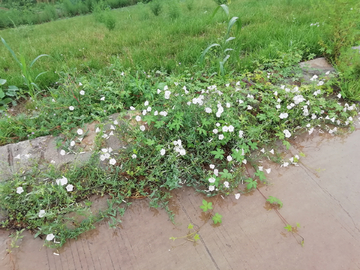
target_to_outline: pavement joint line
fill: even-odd
[[[212,255],[199,231],[198,230],[199,237],[200,235],[200,240],[204,246],[213,263],[217,270],[221,270],[220,269],[213,256]],[[189,221],[193,224],[195,224],[192,220],[190,216],[188,214],[185,208],[179,199],[178,196],[176,196],[178,201],[181,206],[182,209]],[[197,226],[200,228],[198,225]]]

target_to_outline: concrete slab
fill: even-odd
[[[318,58],[311,60],[303,62],[300,62],[299,65],[303,72],[303,76],[302,78],[305,82],[310,83],[311,83],[310,78],[311,78],[315,75],[320,76],[324,76],[326,72],[331,71],[329,72],[334,72],[336,71],[332,66],[326,59],[322,57],[323,58]]]
[[[149,209],[147,200],[136,200],[123,217],[123,221],[117,229],[110,229],[106,222],[99,224],[96,229],[84,234],[76,241],[69,241],[59,252],[42,247],[42,241],[26,233],[20,248],[0,261],[0,269],[131,269],[274,269],[278,270],[317,269],[321,270],[360,269],[360,195],[360,168],[358,164],[360,157],[360,132],[358,126],[356,132],[339,138],[324,134],[308,136],[298,136],[291,149],[293,155],[303,152],[307,156],[301,159],[298,167],[281,168],[276,164],[266,164],[272,167],[272,173],[268,176],[269,184],[247,196],[243,195],[238,201],[232,196],[223,199],[219,197],[208,198],[214,203],[214,211],[223,215],[223,223],[219,226],[214,226],[209,222],[203,224],[207,217],[199,207],[204,197],[191,189],[187,188],[174,192],[170,207],[176,212],[175,225],[170,222],[167,215],[163,210]],[[306,240],[303,248],[299,243],[299,237],[288,232],[284,228],[285,224],[274,210],[269,210],[261,193],[279,198],[285,205],[278,212],[293,226],[298,222],[301,226],[297,232]],[[200,227],[200,241],[195,244],[183,240],[170,241],[169,237],[186,235],[189,222]],[[5,251],[8,232],[0,230],[0,251],[3,257]]]

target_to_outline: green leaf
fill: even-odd
[[[50,57],[50,56],[46,54],[42,54],[38,56],[31,62],[31,63],[29,67],[31,68],[36,62],[38,59],[45,56]]]
[[[247,189],[249,189],[249,190],[257,187],[257,181],[252,179],[253,178],[249,178],[246,180],[244,181],[248,183],[247,185]]]
[[[292,232],[292,226],[289,224],[288,224],[284,227],[288,232]]]
[[[193,225],[191,224],[189,224],[188,227],[189,230],[193,229]]]
[[[198,241],[200,239],[199,234],[194,234],[196,235],[192,238],[196,241]]]
[[[4,79],[0,79],[0,85],[4,85],[7,81]]]
[[[208,202],[205,200],[203,200],[203,205],[200,206],[201,209],[205,212],[209,210],[209,209],[213,209],[212,206],[212,202]]]
[[[208,51],[213,47],[219,46],[221,45],[214,43],[216,44],[212,44],[205,49],[202,53],[200,57],[200,63],[203,63],[204,59],[205,56]]]
[[[270,197],[266,200],[271,204],[278,204],[280,208],[283,207],[283,203],[277,198],[272,196],[268,196]]]
[[[17,57],[16,56],[14,52],[2,37],[1,38],[1,39],[3,43],[8,50],[12,55],[13,57],[16,61],[21,67],[21,64]]]
[[[232,174],[230,173],[229,172],[227,169],[224,169],[222,173],[221,171],[220,173],[222,176],[222,178],[229,179],[230,179],[232,178]]]
[[[240,163],[243,161],[244,157],[242,154],[242,151],[237,149],[233,149],[232,151],[232,155],[231,156]]]
[[[154,126],[159,129],[160,128],[166,123],[163,121],[157,121]]]
[[[200,134],[202,134],[206,136],[207,133],[206,130],[202,129],[204,128],[198,127],[197,130],[198,130]]]
[[[260,180],[261,182],[262,180],[262,182],[266,180],[266,177],[263,171],[261,171],[257,170],[255,174],[255,176],[258,176]]]
[[[234,24],[236,24],[236,33],[235,31],[236,35],[241,29],[242,25],[241,20],[237,17],[232,17],[229,22],[228,25],[227,32],[225,36],[227,37],[230,32],[230,31]]]
[[[296,223],[296,226],[299,228],[302,226],[298,223]]]
[[[212,218],[212,219],[214,223],[214,224],[221,223],[222,223],[222,216],[220,214],[216,213]]]
[[[147,141],[145,141],[145,145],[146,144],[150,146],[155,144],[155,141],[150,139],[147,139]]]
[[[222,155],[225,153],[222,149],[218,148],[217,149],[216,151],[210,151],[212,152],[210,153],[215,155],[215,159],[223,159],[224,156]]]

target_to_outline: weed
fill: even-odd
[[[161,0],[154,0],[152,1],[151,1],[150,5],[150,9],[155,16],[159,16],[161,12],[163,7],[163,2],[162,4]]]

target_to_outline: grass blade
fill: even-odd
[[[242,26],[242,23],[240,19],[238,18],[240,17],[232,17],[228,24],[228,26],[226,36],[227,37],[230,32],[230,31],[234,24],[236,24],[236,30],[235,34],[237,35],[237,34],[240,30]]]
[[[17,57],[16,56],[14,52],[2,37],[1,38],[1,39],[3,43],[8,50],[12,55],[15,60],[17,61],[20,66],[21,66],[21,64]]]

